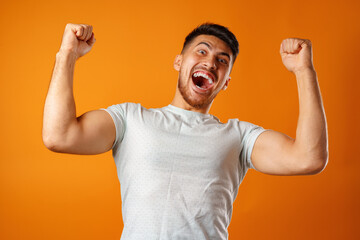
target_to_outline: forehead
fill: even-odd
[[[198,47],[204,47],[211,48],[211,50],[217,53],[227,53],[231,58],[232,60],[233,56],[231,49],[224,41],[217,37],[212,35],[199,35],[192,40],[188,47],[188,48],[192,49]]]
[[[215,36],[211,35],[200,35],[196,37],[195,37],[190,44],[191,47],[196,47],[199,43],[203,42],[207,43],[212,47],[214,48],[225,52],[232,53],[230,47],[222,40]]]

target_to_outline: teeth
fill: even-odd
[[[200,76],[208,80],[209,84],[213,84],[213,80],[206,74],[201,72],[196,72],[194,75],[194,77],[196,77]]]

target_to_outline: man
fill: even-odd
[[[309,40],[292,38],[286,39],[281,43],[280,52],[285,67],[295,74],[298,85],[300,109],[295,140],[284,134],[235,119],[222,124],[215,116],[208,114],[212,103],[217,94],[228,87],[232,67],[238,52],[238,43],[234,35],[225,27],[214,24],[202,24],[187,36],[181,54],[177,55],[174,62],[174,67],[179,73],[178,84],[174,98],[170,105],[156,109],[146,109],[139,104],[124,103],[88,112],[76,118],[72,86],[74,67],[76,60],[90,51],[95,42],[92,26],[81,24],[68,24],[65,29],[61,47],[56,56],[56,61],[44,109],[43,140],[47,148],[56,152],[79,154],[99,154],[112,149],[121,186],[122,207],[124,226],[121,239],[228,239],[227,228],[231,220],[232,208],[240,184],[249,168],[268,174],[279,175],[306,175],[320,173],[327,164],[328,155],[326,121],[316,75],[312,61],[312,46]]]

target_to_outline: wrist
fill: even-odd
[[[61,49],[57,52],[56,57],[58,59],[63,59],[76,61],[78,58],[77,54],[73,51],[68,49],[64,49],[60,48]]]
[[[294,74],[297,76],[295,77],[300,77],[306,75],[316,75],[316,72],[314,68],[313,67],[309,68],[311,67],[307,68],[301,69],[300,70],[294,71]]]

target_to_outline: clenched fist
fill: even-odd
[[[283,63],[288,70],[294,73],[310,69],[310,70],[314,70],[312,58],[312,45],[310,40],[304,39],[293,38],[289,38],[282,41],[280,48],[280,53]]]
[[[62,41],[60,49],[60,51],[69,51],[75,53],[77,59],[89,52],[94,44],[96,40],[94,37],[93,28],[91,25],[81,24],[74,24],[68,23],[70,24],[67,24],[64,32]]]

